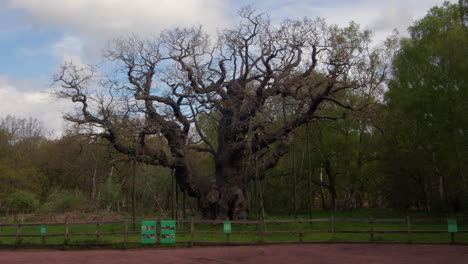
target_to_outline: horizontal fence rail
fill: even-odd
[[[375,234],[407,234],[407,242],[389,242],[393,243],[414,243],[413,234],[450,234],[450,244],[468,244],[455,241],[455,234],[467,234],[468,230],[459,230],[455,233],[444,230],[414,230],[414,223],[429,222],[445,222],[456,219],[458,223],[468,222],[468,218],[412,218],[408,217],[404,219],[375,219],[371,217],[366,219],[346,218],[331,218],[309,219],[254,220],[234,220],[229,222],[234,226],[253,226],[257,230],[250,231],[232,229],[228,234],[220,230],[200,230],[197,225],[216,227],[224,224],[225,221],[217,220],[177,220],[177,226],[189,225],[189,230],[176,230],[176,234],[183,234],[188,235],[188,240],[177,240],[175,244],[185,244],[189,246],[200,245],[248,245],[289,243],[293,244],[302,243],[330,243],[336,241],[336,234],[369,234],[369,241],[338,241],[342,243],[362,243],[369,242],[390,243],[383,241],[375,241]],[[141,221],[111,221],[89,222],[66,222],[60,223],[0,223],[0,246],[12,246],[16,247],[25,246],[53,247],[58,246],[95,246],[138,245],[142,242],[129,241],[129,236],[142,234],[140,231],[130,231],[129,226],[136,227]],[[51,227],[63,227],[63,233],[43,234],[25,234],[22,230],[29,227],[39,227],[44,225]],[[337,223],[368,223],[368,230],[345,230],[337,229]],[[375,230],[375,223],[406,223],[404,230]],[[304,241],[304,234],[318,234],[320,233],[331,234],[331,239],[320,241]],[[196,234],[203,235],[224,235],[225,239],[221,241],[202,241],[194,239]],[[266,241],[264,236],[275,235],[292,235],[295,241]],[[267,226],[277,224],[297,224],[295,230],[268,230]],[[76,233],[70,232],[70,227],[77,226],[89,226],[95,225],[95,232],[84,232]],[[256,241],[231,241],[232,235],[256,235]],[[310,230],[304,229],[304,225],[315,223],[328,223],[330,227],[317,230]],[[102,225],[121,225],[122,231],[102,232]],[[102,242],[100,237],[122,236],[122,242]],[[71,237],[91,237],[94,241],[80,242],[71,242]],[[63,243],[47,243],[46,238],[63,237]],[[42,243],[26,243],[21,238],[41,238]],[[161,245],[161,229],[159,223],[156,231],[157,245]],[[3,243],[2,238],[14,238],[14,243]],[[9,230],[10,234],[3,234],[5,228]],[[440,244],[442,242],[422,242]],[[155,220],[160,223],[159,219]]]

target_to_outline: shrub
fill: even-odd
[[[122,194],[121,185],[117,183],[115,183],[109,178],[103,185],[101,191],[100,198],[99,202],[102,208],[105,208],[116,201],[122,198]]]
[[[55,212],[60,213],[81,209],[85,207],[87,203],[86,199],[82,192],[77,190],[53,190],[47,198],[46,202],[41,207],[41,211],[45,213],[51,212]]]
[[[25,191],[20,191],[13,193],[10,197],[10,206],[15,210],[22,213],[25,213],[33,211],[38,208],[39,204],[39,202],[35,195],[33,193]]]

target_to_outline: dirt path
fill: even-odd
[[[100,263],[104,264],[137,263],[141,264],[146,263],[170,264],[174,263],[193,264],[205,264],[220,263],[224,264],[247,263],[273,264],[278,263],[298,264],[307,263],[333,264],[340,263],[352,264],[357,263],[395,264],[404,263],[418,263],[431,264],[435,263],[452,264],[468,264],[468,246],[454,245],[407,245],[343,244],[311,244],[307,245],[283,245],[261,246],[215,247],[208,247],[153,249],[109,250],[70,250],[66,251],[56,250],[0,250],[0,264],[19,263],[48,264],[53,263],[67,264],[72,263]]]

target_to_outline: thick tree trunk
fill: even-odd
[[[227,219],[238,220],[247,219],[247,201],[245,198],[242,188],[235,186],[226,186],[220,188],[220,199],[218,203],[218,209],[219,207],[217,218],[221,220]]]
[[[329,160],[327,159],[324,164],[327,175],[329,180],[328,187],[331,197],[331,209],[332,207],[334,211],[337,211],[338,207],[338,197],[336,187],[336,178],[337,174],[334,169],[333,169]]]
[[[243,166],[247,165],[236,155],[232,155],[228,149],[224,155],[220,155],[221,158],[216,160],[216,184],[219,189],[218,211],[217,212],[216,219],[231,219],[235,220],[246,219],[247,215],[247,210],[248,204],[243,191],[245,188],[247,175],[246,177],[247,169]]]
[[[195,178],[191,180],[186,180],[186,176],[189,171],[184,168],[176,169],[175,176],[180,186],[182,192],[186,192],[189,196],[197,198],[199,211],[203,219],[214,219],[223,220],[232,219],[237,220],[246,219],[247,215],[248,202],[244,195],[245,183],[244,185],[245,172],[241,171],[237,168],[223,163],[222,166],[217,166],[216,173],[216,183],[203,178]]]
[[[247,199],[245,199],[244,193],[241,187],[237,186],[221,186],[223,187],[213,186],[214,187],[202,195],[199,199],[199,208],[203,219],[229,220],[227,219],[236,220],[242,220],[247,218]]]

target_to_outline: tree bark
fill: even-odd
[[[332,207],[334,211],[337,211],[338,207],[337,199],[336,180],[336,176],[337,174],[332,167],[330,162],[327,158],[324,163],[325,170],[327,174],[329,181],[328,188],[330,192],[331,198],[331,209]]]

